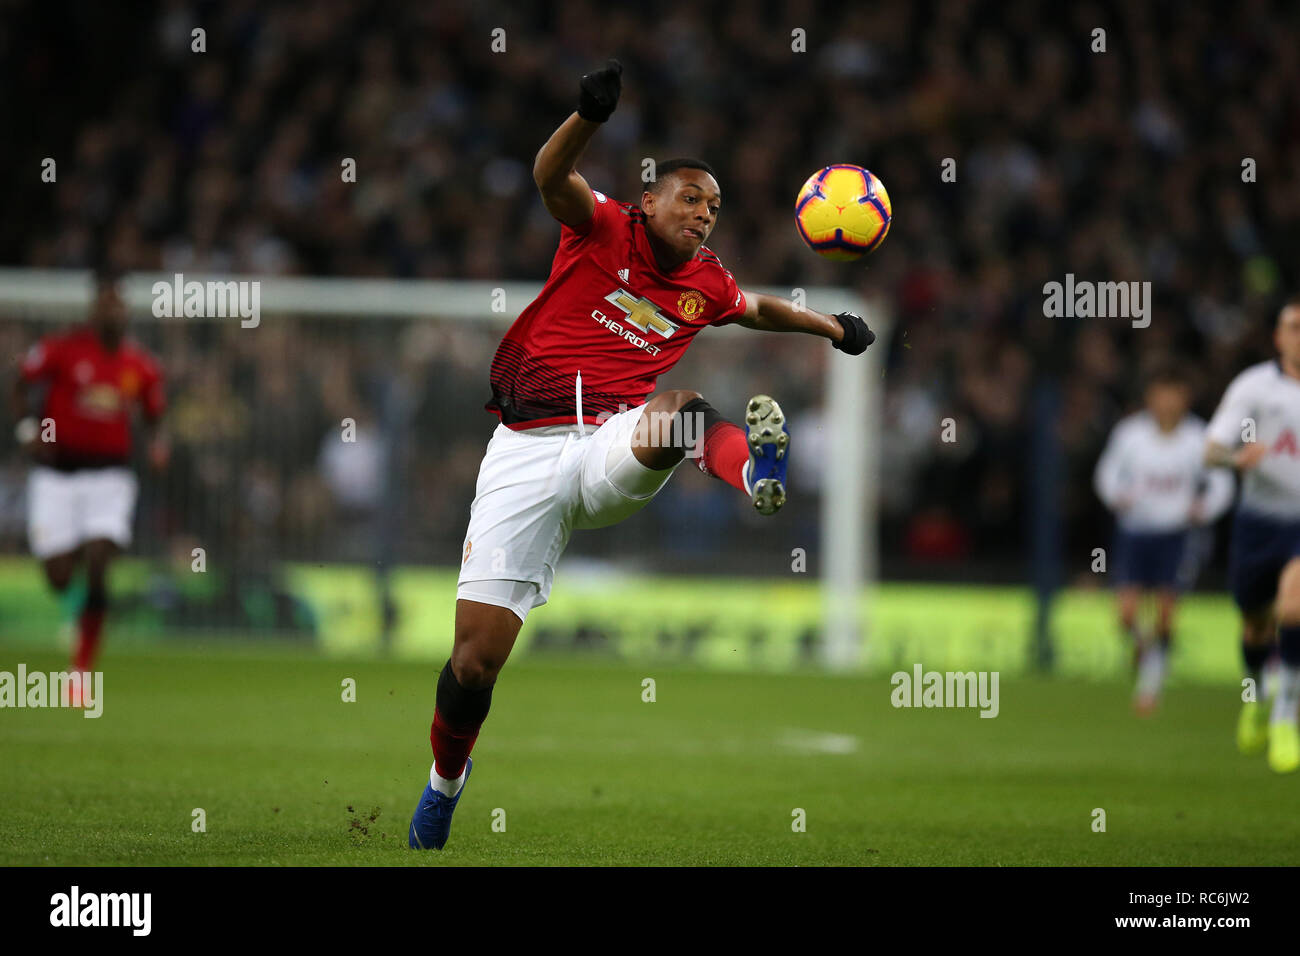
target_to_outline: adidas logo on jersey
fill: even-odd
[[[626,282],[629,280],[629,268],[623,268],[616,271],[621,281]]]

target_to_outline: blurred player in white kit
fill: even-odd
[[[1258,753],[1267,745],[1269,766],[1280,774],[1300,770],[1300,730],[1297,726],[1297,711],[1300,704],[1300,298],[1293,298],[1280,309],[1273,334],[1278,357],[1243,370],[1231,383],[1209,425],[1206,462],[1242,473],[1242,493],[1233,523],[1229,567],[1230,589],[1243,616],[1242,648],[1248,687],[1238,725],[1238,744],[1243,753]],[[1276,641],[1280,662],[1276,694],[1271,713],[1265,710],[1260,693],[1262,670]]]
[[[1180,592],[1194,583],[1195,560],[1188,546],[1191,529],[1214,522],[1232,504],[1233,484],[1229,473],[1205,466],[1204,459],[1206,423],[1189,412],[1192,389],[1177,367],[1166,364],[1149,375],[1144,393],[1145,409],[1118,421],[1096,466],[1094,484],[1099,497],[1116,516],[1116,529],[1109,568],[1116,581],[1120,626],[1133,645],[1138,674],[1133,706],[1139,715],[1149,715],[1157,706],[1167,670],[1176,606]],[[1138,622],[1143,598],[1150,596],[1155,603],[1155,623],[1149,632]]]

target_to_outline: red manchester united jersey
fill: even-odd
[[[524,309],[504,336],[491,367],[492,398],[485,407],[514,429],[576,422],[580,414],[585,423],[599,424],[600,417],[644,404],[659,376],[674,367],[700,329],[730,323],[744,314],[746,302],[732,275],[709,249],[701,245],[695,257],[669,273],[660,271],[647,238],[645,216],[638,207],[615,201],[593,189],[595,210],[592,219],[575,228],[562,224],[561,239],[548,280],[538,297]]]
[[[62,467],[92,467],[126,463],[131,451],[130,419],[133,406],[138,403],[146,416],[153,420],[162,413],[165,403],[161,376],[157,364],[143,348],[125,339],[116,350],[108,351],[92,328],[84,327],[65,335],[48,336],[33,346],[22,362],[21,373],[27,381],[47,380],[49,388],[42,417],[54,420],[54,465]]]

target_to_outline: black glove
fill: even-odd
[[[835,314],[844,331],[844,338],[839,342],[833,342],[833,347],[848,354],[855,355],[863,353],[875,340],[875,335],[860,316],[849,312]]]
[[[600,123],[606,122],[616,107],[621,91],[621,80],[622,66],[616,59],[609,59],[606,68],[583,75],[580,84],[580,98],[577,112],[583,119]]]

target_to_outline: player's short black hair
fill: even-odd
[[[94,288],[97,292],[107,286],[117,287],[124,277],[125,271],[114,265],[106,264],[99,264],[94,267],[92,279]]]
[[[1147,371],[1144,377],[1144,389],[1157,385],[1178,386],[1190,388],[1192,384],[1191,378],[1183,364],[1172,358],[1166,358],[1153,363]]]
[[[702,170],[717,179],[717,173],[708,163],[698,159],[688,158],[674,158],[656,164],[656,178],[646,184],[647,191],[657,194],[661,191],[664,181],[675,172],[681,169],[688,168]]]

